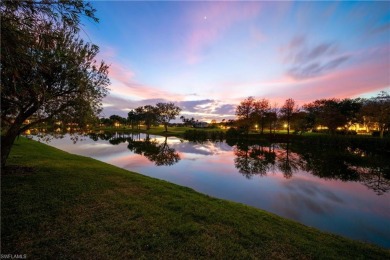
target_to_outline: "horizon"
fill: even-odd
[[[111,92],[103,101],[103,118],[115,114],[126,117],[129,110],[142,105],[154,105],[159,102],[174,102],[183,109],[181,115],[203,121],[233,119],[236,105],[249,96],[269,99],[271,104],[277,103],[280,107],[286,99],[293,98],[299,105],[325,98],[350,98],[375,96],[381,91],[390,91],[390,2],[177,2],[126,2],[97,1],[92,4],[97,10],[96,15],[100,20],[99,25],[83,20],[84,26],[81,35],[100,47],[100,58],[110,65]]]

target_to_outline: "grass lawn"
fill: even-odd
[[[355,259],[359,258],[390,259],[390,250],[325,233],[319,231],[249,206],[213,198],[183,187],[128,171],[88,158],[70,154],[37,142],[21,139],[13,147],[6,171],[2,171],[1,184],[1,254],[26,254],[28,258],[67,259],[104,259],[143,258],[188,259],[211,258],[223,259],[280,258],[314,258]]]

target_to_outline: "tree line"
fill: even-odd
[[[293,129],[297,132],[304,132],[314,130],[320,126],[324,127],[328,132],[332,134],[336,133],[337,129],[343,129],[347,131],[352,125],[359,124],[378,128],[380,137],[383,137],[385,131],[390,128],[390,97],[389,93],[382,91],[375,97],[370,98],[340,99],[333,98],[329,99],[319,99],[299,107],[292,98],[287,99],[283,105],[279,109],[276,104],[272,107],[268,99],[261,99],[257,100],[253,97],[249,97],[242,101],[236,108],[236,126],[245,132],[249,132],[249,130],[255,126],[262,134],[268,128],[270,132],[274,131],[278,123],[284,122],[288,133]]]
[[[117,115],[112,115],[109,119],[105,118],[101,118],[101,123],[106,124],[112,124],[116,123],[125,124],[130,124],[133,130],[135,127],[140,130],[140,125],[143,124],[146,126],[146,130],[150,130],[151,126],[156,125],[163,124],[166,132],[168,131],[168,126],[170,121],[175,119],[179,114],[182,109],[171,102],[166,103],[158,103],[154,106],[150,105],[141,106],[131,110],[128,113],[127,119]]]

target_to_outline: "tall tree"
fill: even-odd
[[[319,100],[314,102],[318,108],[317,122],[324,126],[326,126],[329,130],[331,134],[335,134],[337,127],[344,126],[344,117],[341,112],[340,105],[340,101],[337,99],[322,99],[324,100]]]
[[[165,132],[167,132],[167,128],[170,121],[175,119],[177,115],[179,115],[181,108],[177,106],[173,103],[157,103],[156,105],[158,118],[159,122],[160,122],[164,125],[165,129]]]
[[[80,128],[95,119],[101,108],[101,101],[108,91],[109,80],[107,76],[109,67],[103,62],[98,63],[95,58],[99,50],[98,46],[82,41],[77,35],[80,23],[80,16],[88,17],[97,22],[93,9],[89,3],[85,3],[81,0],[65,0],[61,1],[47,0],[45,1],[1,1],[0,6],[1,14],[1,80],[1,118],[2,126],[1,149],[1,165],[4,166],[16,136],[28,129],[43,122],[62,121],[64,125],[68,122],[78,123]]]
[[[254,115],[256,123],[257,123],[260,125],[261,129],[261,133],[263,134],[265,125],[267,118],[267,114],[270,112],[271,108],[268,100],[266,99],[262,99],[254,102]]]
[[[135,119],[138,125],[138,129],[140,129],[140,125],[142,121],[145,121],[145,114],[144,107],[142,106],[135,108],[135,117],[136,115]]]
[[[122,117],[118,115],[112,115],[109,117],[111,125],[116,125],[117,123],[121,124],[125,124],[127,123],[127,119]]]
[[[330,133],[334,134],[338,127],[342,127],[347,128],[351,125],[357,123],[359,119],[358,117],[362,104],[360,99],[346,99],[342,100],[336,99],[321,99],[305,105],[302,107],[308,112],[307,119],[308,126],[322,125],[328,128]]]
[[[152,125],[154,125],[158,123],[158,111],[156,107],[149,105],[145,105],[143,108],[143,112],[142,116],[144,121],[145,127],[146,125],[146,130],[148,130],[150,129]]]
[[[132,130],[134,129],[134,125],[136,124],[136,114],[134,110],[130,110],[128,113],[128,115],[127,119],[128,123],[130,123]]]
[[[298,132],[301,134],[305,132],[309,129],[311,128],[311,126],[309,118],[309,113],[305,111],[300,111],[295,114],[294,119],[292,123],[294,129],[297,134]]]
[[[254,102],[255,104],[255,100],[253,97],[249,97],[243,101],[241,101],[239,105],[236,108],[236,116],[238,117],[238,121],[239,125],[243,128],[246,133],[248,133],[250,128],[253,123],[253,115],[255,111]]]
[[[360,113],[359,113],[362,107],[363,101],[361,98],[351,99],[347,98],[340,101],[340,106],[341,114],[342,114],[344,118],[343,119],[344,126],[347,130],[351,126],[361,121],[360,117]]]
[[[297,113],[299,110],[295,103],[295,101],[291,98],[290,98],[286,100],[280,111],[280,112],[282,116],[287,122],[287,127],[288,135],[290,132],[290,128],[291,122],[295,113]]]
[[[183,116],[180,117],[180,118],[186,127],[187,126],[193,126],[195,123],[196,122],[194,118],[193,117],[190,119],[186,118]]]
[[[383,138],[384,133],[385,129],[386,129],[390,128],[390,97],[389,93],[383,91],[378,94],[378,96],[370,99],[366,102],[365,103],[362,109],[362,114],[366,117],[372,118],[371,119],[371,121],[375,122],[378,126],[380,133],[380,137]]]

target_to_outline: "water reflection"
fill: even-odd
[[[128,144],[127,148],[131,151],[135,153],[143,156],[147,158],[158,166],[168,165],[166,166],[172,165],[176,163],[180,160],[180,157],[176,150],[170,147],[167,142],[168,138],[164,137],[163,141],[159,142],[156,138],[150,138],[149,133],[142,139],[140,134],[111,134],[104,133],[100,134],[89,134],[90,138],[96,141],[99,139],[104,140],[108,140],[111,145],[116,145],[127,142]]]
[[[142,134],[99,133],[91,135],[73,146],[69,135],[61,139],[55,139],[49,144],[66,151],[91,157],[129,170],[191,188],[209,195],[250,205],[300,222],[326,231],[378,244],[390,248],[390,206],[390,179],[388,155],[384,155],[366,147],[349,145],[345,146],[311,146],[298,143],[239,142],[230,140],[223,142],[193,142],[171,137],[165,137]],[[170,165],[167,167],[158,167],[155,165]]]
[[[158,166],[165,165],[172,165],[178,162],[180,158],[179,154],[172,148],[170,148],[167,142],[167,136],[161,144],[156,139],[152,139],[147,134],[145,139],[134,140],[132,139],[128,139],[128,149],[136,153],[144,156],[154,163]]]
[[[250,178],[255,175],[264,176],[278,170],[283,173],[283,176],[287,179],[291,178],[295,172],[301,171],[305,171],[324,179],[332,179],[346,181],[353,181],[360,182],[370,189],[374,190],[378,196],[390,191],[389,165],[382,156],[365,151],[359,148],[345,147],[313,147],[296,144],[265,144],[242,142],[235,144],[234,151],[235,158],[234,160],[235,166],[245,177]]]
[[[274,146],[275,145],[271,144],[267,147],[260,144],[254,145],[249,145],[244,143],[240,143],[235,146],[234,151],[234,155],[236,156],[234,160],[235,167],[239,170],[239,172],[249,179],[254,175],[266,175],[270,170],[274,169],[276,161],[276,155],[274,151]]]
[[[293,177],[294,173],[304,171],[323,179],[359,182],[375,192],[378,196],[390,191],[390,169],[386,159],[381,155],[358,147],[346,146],[331,147],[323,146],[318,146],[314,147],[297,143],[292,144],[288,143],[282,144],[254,142],[244,142],[228,141],[228,145],[233,146],[234,157],[234,165],[242,175],[249,179],[255,176],[265,176],[272,173],[281,172],[284,178],[289,179]],[[108,141],[111,145],[117,145],[121,143],[128,143],[127,148],[136,154],[142,155],[158,166],[169,166],[178,163],[181,159],[179,154],[174,148],[169,145],[167,137],[155,137],[151,138],[149,134],[144,135],[138,134],[106,133],[90,134],[89,136],[93,141],[102,140]],[[215,154],[204,142],[200,148],[198,143],[194,142],[189,145],[180,146],[176,144],[176,147],[183,150],[188,153],[189,149],[194,153],[207,154]]]

